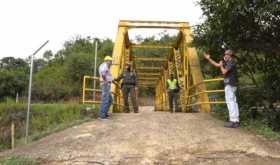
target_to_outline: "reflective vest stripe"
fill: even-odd
[[[167,81],[168,85],[168,88],[172,90],[177,88],[177,80],[175,79],[174,78],[172,82],[169,78]]]

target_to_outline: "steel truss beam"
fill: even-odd
[[[138,76],[138,80],[140,81],[141,80],[158,80],[160,78],[156,77],[142,77]]]
[[[139,44],[130,44],[130,48],[135,49],[171,49],[174,47],[171,45],[153,45]]]
[[[163,57],[165,58],[155,57],[147,57],[139,56],[141,57],[133,56],[132,55],[132,59],[136,61],[149,61],[149,62],[153,61],[162,62],[166,62],[167,60],[167,58]]]
[[[155,76],[160,76],[160,73],[155,73],[141,72],[139,73],[138,71],[137,74],[139,76],[146,76],[144,77],[148,76],[146,77]]]
[[[136,28],[156,28],[173,29],[179,29],[190,28],[189,23],[187,22],[178,22],[158,21],[148,21],[132,20],[134,21],[128,20],[121,20],[119,23],[119,27]]]
[[[161,70],[164,68],[162,67],[137,67],[136,65],[136,70]]]

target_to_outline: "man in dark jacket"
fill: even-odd
[[[132,63],[127,63],[126,66],[126,68],[124,72],[120,74],[118,78],[114,79],[115,81],[119,81],[122,79],[123,81],[121,86],[124,99],[124,112],[128,113],[130,112],[129,108],[128,97],[130,95],[132,101],[134,112],[134,113],[138,113],[138,107],[136,89],[137,91],[137,80],[136,73],[132,71],[131,64]]]

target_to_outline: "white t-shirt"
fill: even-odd
[[[109,68],[107,63],[105,62],[103,62],[99,67],[100,82],[101,81],[112,82],[113,78],[112,80],[112,75],[110,71],[110,68]],[[102,77],[103,75],[106,79],[105,81]]]

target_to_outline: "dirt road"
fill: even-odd
[[[220,165],[234,165],[238,164],[253,165],[280,165],[280,146],[279,142],[272,142],[256,136],[240,129],[229,129],[223,127],[223,122],[215,119],[208,114],[202,113],[179,113],[173,114],[166,112],[153,112],[151,107],[142,107],[139,114],[132,113],[128,114],[114,114],[112,119],[105,121],[97,120],[82,124],[51,135],[27,146],[3,153],[0,153],[0,155],[26,155],[35,159],[42,161],[42,164],[54,165],[58,164],[81,165],[144,165],[207,165],[211,164]]]

